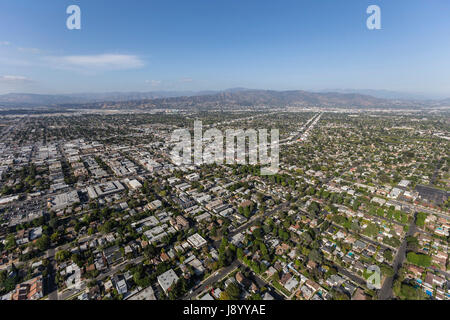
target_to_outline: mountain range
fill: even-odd
[[[200,92],[186,91],[157,91],[153,92],[120,92],[98,93],[87,93],[65,94],[56,95],[40,94],[18,93],[12,93],[0,95],[0,105],[13,107],[52,106],[64,104],[90,103],[108,101],[126,101],[150,99],[185,96],[190,96],[215,93],[211,91]]]
[[[127,109],[134,108],[146,109],[157,108],[196,108],[205,109],[217,107],[227,108],[242,107],[283,107],[287,106],[298,107],[355,107],[365,108],[388,107],[409,107],[450,106],[450,99],[440,100],[410,99],[396,98],[395,93],[386,91],[391,98],[383,98],[372,95],[353,92],[314,92],[299,90],[281,91],[235,88],[222,91],[203,91],[199,92],[189,91],[124,92],[98,93],[82,93],[62,95],[47,95],[20,93],[13,93],[0,95],[0,107],[13,109],[18,108],[50,107],[55,108],[73,108],[77,109],[86,108],[92,109],[99,108]]]

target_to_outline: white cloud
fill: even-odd
[[[0,65],[4,65],[9,67],[13,66],[20,67],[29,67],[34,65],[34,63],[32,61],[21,59],[12,58],[8,57],[0,57]]]
[[[39,54],[43,52],[40,49],[36,48],[29,48],[19,47],[17,49],[21,52],[26,53]]]
[[[25,83],[32,82],[32,80],[28,78],[23,76],[11,75],[2,75],[4,76],[0,76],[0,82],[5,83]]]
[[[0,46],[9,46],[10,44],[10,42],[6,41],[0,41]]]
[[[85,72],[86,71],[102,71],[115,70],[136,69],[144,66],[144,62],[138,57],[134,55],[108,54],[101,54],[99,55],[75,55],[56,57],[45,57],[44,59],[56,68],[76,70]]]
[[[161,81],[157,80],[146,80],[145,83],[150,84],[152,86],[159,86],[161,83]]]
[[[34,89],[39,86],[37,82],[27,77],[19,75],[0,75],[0,94],[4,94],[12,92],[28,92]]]

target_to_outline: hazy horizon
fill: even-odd
[[[29,92],[11,92],[0,94],[0,96],[18,95],[59,96],[87,97],[90,95],[109,95],[144,94],[167,95],[167,97],[174,96],[190,95],[194,96],[196,95],[215,94],[225,92],[238,90],[245,91],[256,91],[260,90],[265,91],[274,91],[278,92],[291,91],[302,91],[318,93],[330,93],[353,94],[357,94],[370,96],[383,99],[402,100],[444,100],[449,99],[450,96],[434,94],[428,94],[421,92],[416,92],[394,91],[382,89],[378,90],[370,89],[351,89],[347,88],[343,89],[336,88],[332,89],[313,90],[301,89],[279,89],[277,90],[269,88],[252,88],[237,87],[233,88],[216,89],[204,90],[149,90],[119,91],[96,91],[50,93],[46,92],[35,93]]]

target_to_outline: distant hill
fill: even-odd
[[[11,107],[18,106],[16,107],[29,106],[44,106],[61,104],[66,103],[84,103],[89,101],[80,97],[79,98],[62,95],[44,95],[38,94],[16,93],[9,93],[11,94],[0,95],[0,105],[11,106]]]
[[[193,108],[201,109],[218,108],[230,109],[241,107],[329,107],[373,108],[382,107],[420,107],[448,105],[450,99],[438,101],[424,100],[387,99],[359,93],[321,92],[312,92],[300,90],[282,91],[235,88],[222,91],[210,91],[196,92],[186,91],[182,92],[172,91],[148,92],[128,92],[94,93],[63,95],[51,95],[21,94],[17,93],[0,95],[0,106],[12,108],[37,107],[72,108],[76,109],[85,108],[96,109],[100,108],[131,109],[176,108],[180,109]]]
[[[229,104],[234,104],[244,106],[268,105],[273,106],[286,106],[288,105],[295,106],[374,106],[384,105],[389,104],[387,100],[380,99],[369,96],[357,94],[323,93],[317,93],[298,90],[288,91],[256,90],[240,90],[238,91],[229,91],[207,96],[193,97],[173,98],[173,100],[184,100],[189,101],[193,98],[199,102],[209,102]]]
[[[98,93],[81,93],[73,94],[51,95],[20,93],[11,93],[3,95],[0,95],[0,106],[12,107],[55,106],[63,104],[77,104],[98,102],[111,101],[126,101],[150,99],[155,99],[169,97],[190,96],[216,93],[216,91],[207,91],[203,92],[185,91],[181,92],[177,91],[158,91],[156,92],[120,92]]]
[[[439,104],[441,105],[450,106],[450,98],[442,100],[441,100]]]
[[[396,100],[423,100],[423,101],[435,99],[439,99],[439,97],[425,94],[404,92],[385,90],[361,89],[330,89],[328,90],[323,90],[318,92],[326,92],[349,93],[353,93],[357,94],[368,95],[378,98]]]
[[[376,98],[371,96],[356,94],[326,93],[317,93],[298,90],[290,91],[254,90],[230,90],[210,95],[192,96],[174,97],[137,101],[134,102],[134,107],[151,108],[190,108],[207,109],[217,107],[227,109],[239,107],[284,107],[288,106],[297,107],[353,107],[370,108],[392,106],[398,105],[397,103],[389,100]],[[128,101],[129,108],[132,102]]]

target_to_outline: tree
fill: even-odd
[[[5,249],[8,250],[15,248],[16,246],[15,236],[12,234],[11,234],[7,236],[5,245]]]
[[[397,280],[395,280],[393,286],[393,292],[395,295],[395,296],[399,297],[401,294],[401,281]]]
[[[267,271],[267,267],[264,263],[260,263],[259,267],[260,269],[260,273],[262,274]]]
[[[212,227],[212,228],[210,233],[211,237],[216,237],[217,235],[217,229],[215,225]]]
[[[385,259],[390,262],[390,260],[391,262],[393,258],[392,251],[390,249],[386,249],[383,253],[383,255],[384,259]]]
[[[243,260],[242,259],[244,255],[243,249],[239,247],[238,249],[237,247],[237,257],[239,260]]]
[[[231,300],[227,292],[226,291],[222,291],[220,295],[220,300]]]
[[[60,236],[58,232],[56,232],[52,234],[50,238],[51,242],[55,243],[58,242]]]
[[[407,255],[407,261],[418,266],[425,267],[429,267],[431,264],[431,257],[427,255],[422,254],[418,254],[414,252],[409,252]]]
[[[415,251],[419,246],[419,242],[417,238],[412,236],[409,236],[406,238],[407,242],[407,246],[408,250],[413,251]]]
[[[423,292],[419,289],[417,289],[412,286],[408,284],[402,283],[401,286],[400,293],[400,297],[407,300],[417,300],[421,299],[422,295],[421,292]]]
[[[311,213],[316,214],[320,213],[320,205],[316,202],[314,201],[309,205],[308,210]]]
[[[253,235],[254,235],[256,239],[262,239],[263,234],[262,233],[262,229],[260,228],[258,228],[253,231]]]
[[[169,299],[174,300],[178,299],[181,296],[186,293],[187,289],[187,285],[186,280],[182,277],[174,284],[172,286],[169,292]]]
[[[272,276],[272,280],[276,282],[278,282],[280,279],[279,273],[277,272],[275,272]]]
[[[37,240],[37,242],[38,248],[42,251],[44,251],[48,249],[50,245],[50,240],[48,236],[44,234],[43,234],[40,239]]]
[[[349,299],[348,295],[333,288],[331,291],[331,295],[332,294],[334,300],[350,300],[350,297]]]
[[[394,275],[395,274],[394,269],[390,266],[386,264],[382,264],[380,267],[380,270],[382,274],[388,277],[390,277]]]
[[[318,250],[314,249],[312,250],[311,250],[308,257],[312,260],[318,263],[322,263],[322,256]]]
[[[267,256],[268,255],[268,251],[267,248],[263,242],[261,242],[260,245],[260,249],[263,256]]]
[[[0,284],[4,284],[3,283],[7,278],[7,272],[5,269],[4,271],[0,271]]]
[[[133,275],[133,279],[136,284],[137,285],[142,288],[146,288],[146,287],[150,286],[151,282],[150,279],[145,273],[142,267],[142,270],[140,270],[136,271]]]
[[[55,258],[58,262],[62,262],[69,258],[70,254],[68,251],[64,250],[60,251],[59,251],[55,254]]]
[[[232,300],[238,300],[240,296],[240,291],[239,287],[235,284],[234,283],[230,283],[225,290],[228,295],[231,301]]]
[[[424,227],[425,221],[427,217],[427,214],[423,212],[418,212],[416,218],[416,225],[420,227]]]
[[[71,259],[75,264],[80,265],[81,263],[81,259],[79,254],[72,254]]]

